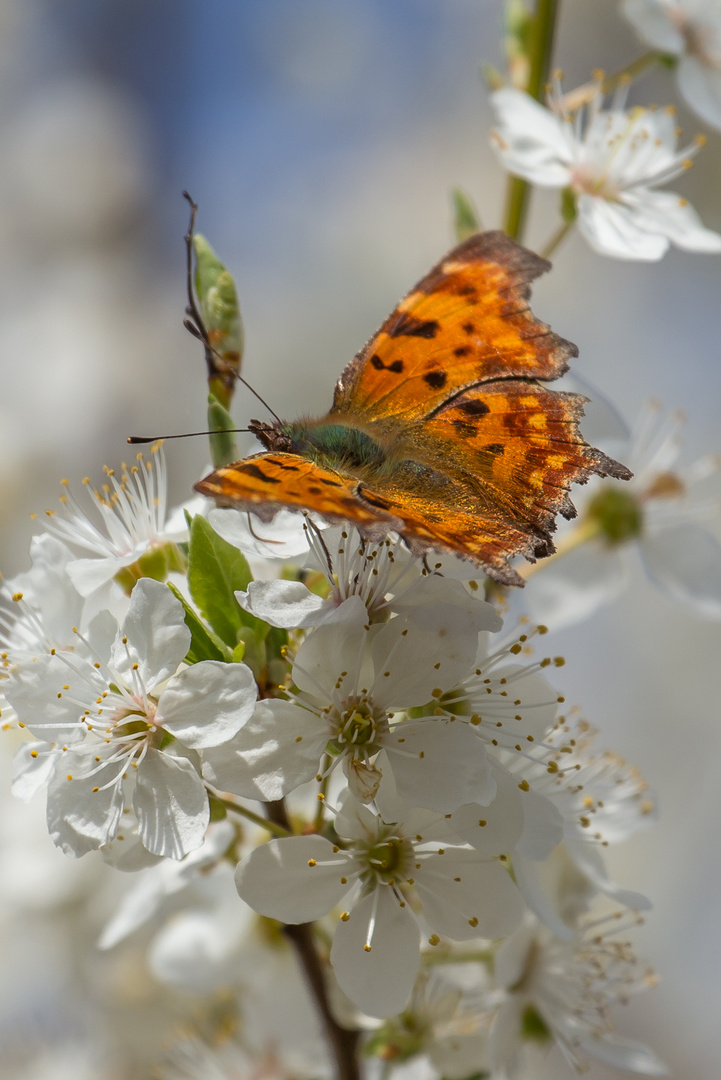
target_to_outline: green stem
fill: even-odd
[[[537,0],[537,4],[529,52],[530,67],[527,92],[537,100],[541,100],[548,80],[559,8],[561,0]],[[526,222],[530,192],[530,186],[528,182],[517,177],[509,177],[506,196],[506,203],[504,212],[505,230],[513,239],[522,240]]]
[[[549,259],[558,247],[569,233],[573,227],[574,222],[563,222],[552,235],[546,245],[539,253],[542,258]]]
[[[650,51],[643,54],[610,76],[587,83],[564,95],[560,104],[564,111],[572,112],[595,98],[600,89],[604,95],[611,94],[623,84],[629,83],[638,77],[663,58],[665,54],[655,51]]]
[[[213,798],[219,802],[229,810],[243,817],[271,833],[277,837],[285,837],[293,835],[292,831],[279,823],[270,820],[237,803],[233,800],[213,793]]]

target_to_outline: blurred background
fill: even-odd
[[[188,431],[205,427],[205,374],[201,350],[183,329],[185,187],[200,205],[198,224],[236,277],[246,329],[245,375],[281,416],[326,409],[339,372],[394,304],[452,243],[449,191],[458,184],[471,193],[486,228],[501,224],[504,178],[488,146],[490,115],[480,64],[501,65],[501,0],[202,0],[0,0],[0,566],[7,577],[26,567],[32,514],[56,505],[60,478],[102,480],[102,468],[128,458],[125,436]],[[648,894],[656,904],[638,944],[664,981],[617,1018],[622,1032],[649,1042],[683,1080],[716,1076],[720,1054],[721,956],[718,822],[721,810],[718,658],[721,626],[698,621],[652,589],[639,566],[630,590],[586,625],[556,635],[552,649],[568,657],[558,685],[602,731],[601,744],[636,762],[660,797],[660,826],[610,854],[617,879]],[[160,1012],[150,975],[139,980],[131,952],[88,958],[88,944],[113,908],[113,880],[57,854],[42,829],[43,805],[11,806],[3,794],[0,838],[0,1078],[141,1077],[176,1021],[195,1007],[183,994]],[[534,292],[534,310],[581,349],[576,371],[606,394],[629,422],[651,395],[687,412],[688,459],[721,446],[718,313],[721,259],[673,251],[658,265],[604,260],[574,236]],[[642,50],[612,1],[565,0],[556,57],[570,89],[596,69],[616,70]],[[709,144],[689,174],[673,185],[693,202],[707,226],[721,230],[721,134],[709,132]],[[185,499],[208,461],[202,439],[167,446],[173,502]],[[688,141],[702,126],[677,99],[672,77],[659,71],[631,91],[634,103],[675,103]],[[556,196],[534,198],[528,243],[541,247],[555,227]],[[117,1073],[83,1049],[88,1034],[119,1049]],[[239,392],[234,406],[239,425],[259,412],[254,399]],[[596,1067],[594,1079],[616,1075]]]

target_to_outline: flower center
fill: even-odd
[[[614,486],[601,491],[590,501],[588,513],[598,526],[601,534],[607,543],[612,546],[620,545],[640,536],[643,530],[644,512],[641,503],[633,493],[618,489]]]
[[[334,746],[339,753],[346,751],[351,747],[362,748],[369,754],[375,753],[380,747],[375,745],[381,725],[387,722],[384,712],[378,712],[366,699],[348,703],[345,709],[331,714],[331,722],[336,734],[332,741]]]
[[[407,877],[406,872],[411,863],[413,851],[410,841],[397,836],[389,836],[379,841],[369,849],[367,855],[370,873],[376,881],[394,885],[398,880]]]

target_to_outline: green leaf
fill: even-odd
[[[454,188],[451,195],[454,213],[454,229],[457,241],[462,242],[481,230],[481,225],[477,211],[472,201],[466,192],[459,188]]]
[[[191,646],[185,658],[187,663],[192,664],[205,660],[214,660],[228,663],[232,658],[230,651],[217,636],[204,625],[176,587],[169,583],[169,587],[173,593],[183,606],[185,613],[185,623],[191,633]]]
[[[197,515],[193,518],[190,534],[188,582],[192,598],[203,616],[225,644],[233,650],[241,638],[241,628],[249,627],[259,640],[263,640],[269,631],[267,624],[247,613],[239,606],[234,595],[235,590],[246,590],[252,575],[246,559],[238,549],[220,537],[202,516]]]

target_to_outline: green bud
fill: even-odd
[[[598,525],[600,533],[607,543],[612,546],[623,544],[640,536],[643,530],[644,520],[643,508],[636,497],[630,492],[611,485],[605,487],[591,500],[587,513]]]
[[[231,275],[202,235],[197,234],[192,238],[196,258],[195,285],[201,313],[211,344],[231,371],[223,367],[214,354],[208,358],[210,390],[227,409],[232,398],[236,380],[231,372],[240,372],[244,341],[243,328],[235,283]]]
[[[451,193],[454,215],[454,229],[457,242],[462,242],[481,230],[481,226],[477,211],[470,197],[461,188],[454,188]]]

